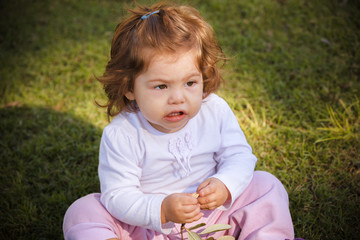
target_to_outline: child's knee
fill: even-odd
[[[100,196],[99,192],[94,194],[90,194],[79,199],[74,202],[68,209],[64,217],[63,228],[64,235],[65,239],[108,239],[117,237],[117,224],[115,219],[111,215],[103,206],[100,201]]]
[[[264,171],[255,171],[254,174],[253,181],[255,181],[255,184],[262,187],[266,191],[276,191],[282,193],[280,194],[287,198],[287,193],[283,185],[279,179],[272,174],[268,172]]]
[[[70,228],[75,225],[82,223],[86,223],[96,221],[97,215],[100,210],[101,213],[101,208],[103,208],[99,200],[100,194],[94,193],[96,194],[90,194],[81,198],[77,200],[73,203],[70,206],[67,210],[64,217],[63,228],[64,232],[65,232]]]
[[[279,181],[274,175],[268,172],[264,171],[255,171],[254,174],[254,179],[257,180],[257,179],[262,182],[267,182],[271,183]]]

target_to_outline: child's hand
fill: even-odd
[[[163,224],[170,221],[177,223],[190,223],[198,220],[204,215],[200,210],[200,205],[195,197],[194,197],[189,193],[175,193],[177,194],[172,194],[168,196],[163,200],[161,208],[161,220]]]
[[[199,185],[197,191],[199,194],[198,201],[200,205],[201,210],[211,210],[216,208],[224,204],[226,200],[228,200],[231,196],[227,188],[224,183],[220,180],[216,178],[209,178]]]

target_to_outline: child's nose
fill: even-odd
[[[174,89],[170,92],[169,103],[170,104],[179,104],[184,103],[185,99],[183,91],[180,89]]]

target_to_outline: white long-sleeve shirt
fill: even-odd
[[[173,193],[191,193],[195,192],[199,184],[209,177],[215,177],[221,180],[227,187],[231,195],[232,202],[220,207],[226,210],[244,190],[251,180],[254,170],[256,159],[233,113],[227,103],[217,95],[211,93],[203,102],[198,114],[189,121],[185,127],[175,133],[162,133],[153,128],[143,116],[140,111],[130,113],[124,111],[117,115],[108,126],[104,128],[100,146],[99,175],[101,186],[101,202],[112,215],[121,221],[131,225],[145,227],[166,234],[170,233],[173,223],[161,224],[161,205],[164,198]]]

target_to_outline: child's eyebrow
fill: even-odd
[[[187,79],[194,77],[201,77],[202,76],[200,72],[193,72],[195,73],[191,73],[187,75],[183,78],[184,80]]]
[[[195,73],[191,73],[182,78],[183,82],[185,80],[187,80],[193,77],[200,77],[202,76],[201,73],[197,72],[193,72]],[[159,78],[156,78],[148,80],[149,83],[154,82],[171,82],[175,80],[173,79],[167,79]]]

